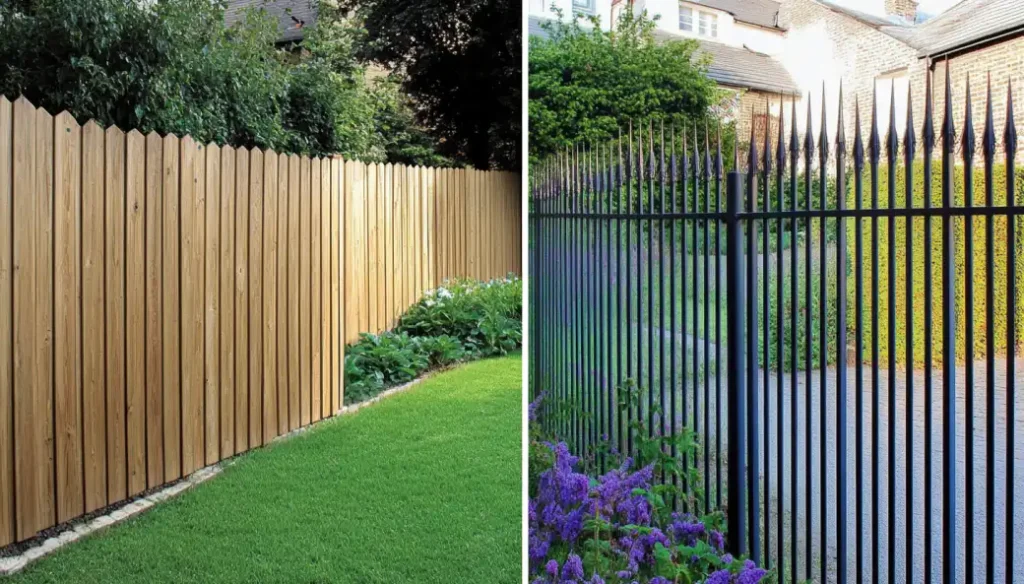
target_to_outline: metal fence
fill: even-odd
[[[1016,350],[1021,340],[1024,245],[1018,195],[1024,185],[1013,164],[1017,140],[1010,87],[1006,128],[993,127],[990,86],[985,129],[976,137],[967,89],[965,125],[956,133],[948,71],[943,112],[934,112],[930,79],[922,123],[916,125],[909,98],[902,144],[893,117],[882,131],[873,104],[869,135],[862,135],[860,105],[851,145],[841,119],[831,133],[823,110],[816,141],[809,106],[803,138],[797,130],[796,105],[740,160],[724,160],[717,130],[638,122],[609,143],[576,147],[542,162],[532,173],[530,229],[531,392],[546,395],[540,419],[546,430],[593,457],[600,471],[608,448],[629,454],[635,446],[629,423],[642,418],[651,434],[694,430],[703,446],[696,460],[681,461],[701,471],[696,514],[724,508],[728,516],[728,547],[776,571],[779,582],[1024,582],[1021,543],[1024,538],[1021,459],[1022,401],[1014,388],[1024,384]],[[646,392],[638,408],[619,407],[624,389],[635,383]]]

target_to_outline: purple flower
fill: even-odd
[[[584,578],[583,564],[581,558],[575,554],[569,554],[569,555],[563,566],[562,573],[562,578],[566,580],[576,580]]]
[[[724,550],[724,536],[721,532],[716,530],[712,530],[709,536],[709,543],[716,549],[720,552]]]
[[[694,545],[699,537],[702,537],[705,533],[705,528],[704,524],[698,521],[687,518],[681,518],[677,515],[673,515],[675,519],[672,523],[670,529],[676,541],[685,545],[690,546]]]
[[[767,573],[764,569],[758,568],[754,562],[748,559],[744,563],[744,567],[738,575],[736,580],[736,584],[758,584]]]
[[[604,579],[599,575],[595,572],[592,577],[589,583],[590,584],[606,584]]]
[[[545,567],[545,571],[552,577],[557,577],[559,570],[558,562],[553,559],[548,561]]]
[[[730,572],[727,570],[720,570],[709,575],[704,584],[729,584],[731,576]]]

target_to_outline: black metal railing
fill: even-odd
[[[1023,488],[1015,434],[1022,434],[1017,357],[1024,321],[1016,317],[1024,286],[1024,238],[1018,237],[1024,176],[1015,169],[1017,140],[1010,87],[1000,149],[993,117],[990,85],[979,158],[967,83],[964,124],[957,136],[948,70],[941,124],[935,127],[930,77],[921,126],[915,125],[910,96],[901,142],[890,95],[890,117],[883,142],[873,104],[869,134],[862,135],[859,102],[851,153],[841,115],[830,140],[823,95],[817,144],[809,104],[803,141],[798,133],[795,101],[788,119],[780,102],[778,128],[767,128],[763,144],[750,143],[745,165],[724,159],[717,129],[632,123],[611,143],[575,147],[538,164],[531,172],[529,333],[531,392],[546,394],[541,419],[546,431],[566,440],[604,470],[608,451],[630,454],[635,447],[632,421],[643,419],[651,435],[693,430],[703,447],[695,459],[680,462],[700,472],[694,514],[724,509],[728,516],[728,547],[776,571],[779,582],[1024,582],[1021,562]],[[624,409],[621,395],[635,385],[643,389],[647,399]]]

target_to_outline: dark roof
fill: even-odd
[[[311,27],[315,24],[317,15],[313,0],[228,0],[225,15],[225,22],[229,27],[242,19],[246,10],[250,8],[256,8],[264,10],[278,20],[279,35],[278,42],[287,42],[300,40],[304,37],[305,29]]]
[[[711,61],[707,75],[721,85],[753,89],[775,93],[797,95],[801,93],[798,87],[782,64],[768,55],[752,51],[745,47],[736,47],[714,42],[698,40],[700,47],[696,53],[710,55]],[[532,36],[547,37],[547,32],[540,26],[546,19],[531,16],[528,20],[528,34]],[[661,41],[682,40],[690,37],[684,37],[660,30],[655,30],[654,36]]]
[[[909,39],[914,35],[914,29],[909,22],[897,16],[879,16],[863,12],[826,0],[818,0],[820,4],[833,11],[847,16],[905,43],[909,43]]]
[[[687,0],[687,1],[730,13],[737,21],[764,27],[782,29],[779,25],[778,18],[781,3],[771,0]]]
[[[1024,8],[1020,0],[963,0],[948,10],[916,27],[908,43],[919,50],[921,56],[929,56],[949,52],[973,43],[1016,30],[1024,30]]]
[[[715,42],[701,41],[698,53],[705,53],[711,56],[711,62],[708,69],[708,77],[723,85],[747,88],[776,93],[799,95],[801,91],[788,72],[779,61],[766,54],[753,51],[745,47],[736,47]]]

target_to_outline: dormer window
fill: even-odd
[[[596,11],[596,0],[573,0],[573,10],[575,14],[593,15]]]
[[[718,37],[718,15],[705,12],[700,12],[699,23],[699,34],[703,36]]]
[[[693,32],[693,11],[690,7],[680,6],[679,11],[679,26],[680,30]]]
[[[679,30],[698,34],[702,36],[714,37],[718,37],[718,15],[712,12],[698,11],[689,6],[680,3],[679,8]]]

